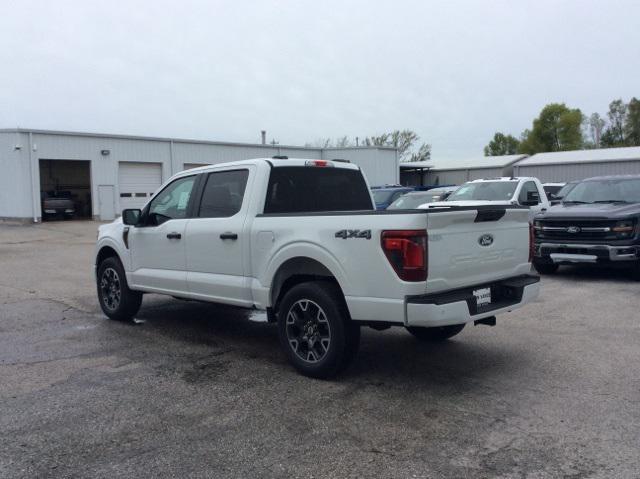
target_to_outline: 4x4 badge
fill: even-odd
[[[341,230],[335,233],[335,237],[344,239],[353,238],[362,238],[370,240],[371,238],[371,230],[348,230],[344,229],[346,230]]]

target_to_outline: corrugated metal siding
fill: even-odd
[[[0,218],[30,218],[32,214],[31,179],[30,179],[28,135],[23,133],[2,133],[0,137]],[[21,150],[14,150],[16,145],[21,145]]]
[[[88,137],[67,135],[33,134],[33,142],[36,149],[35,153],[39,159],[66,159],[89,160],[91,164],[91,189],[93,216],[99,215],[99,202],[94,200],[98,198],[98,185],[112,185],[116,187],[116,193],[118,196],[118,162],[140,162],[161,163],[163,178],[167,178],[173,174],[171,163],[171,150],[169,142],[122,139],[118,138]],[[109,155],[102,155],[101,150],[109,150]]]
[[[482,168],[463,170],[430,170],[426,175],[425,184],[437,184],[442,185],[451,184],[458,185],[475,179],[492,178],[504,176],[502,168],[496,167],[498,168]]]
[[[514,174],[518,176],[530,176],[538,178],[541,182],[562,182],[585,179],[590,177],[608,175],[640,174],[640,160],[638,161],[609,162],[574,164],[560,164],[515,166]]]
[[[359,166],[362,170],[371,186],[399,183],[399,169],[397,156],[395,150],[384,149],[358,148],[347,148],[343,149],[328,149],[322,151],[322,159],[345,159]]]
[[[469,180],[481,179],[486,178],[493,178],[505,176],[502,168],[483,168],[481,169],[473,169],[469,170]]]
[[[430,170],[427,175],[427,180],[424,182],[431,185],[438,184],[444,185],[445,184],[461,184],[467,181],[468,174],[466,170]]]

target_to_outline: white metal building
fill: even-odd
[[[425,184],[433,184],[446,185],[451,184],[458,185],[471,180],[504,176],[511,176],[513,173],[513,164],[527,156],[520,154],[518,155],[492,156],[481,156],[461,161],[449,162],[434,160],[432,168],[426,172],[426,177]]]
[[[76,209],[80,215],[105,220],[113,219],[123,208],[142,206],[159,186],[171,176],[184,169],[205,165],[245,159],[283,155],[291,157],[321,159],[344,159],[360,165],[371,185],[399,182],[397,149],[381,147],[329,148],[314,148],[274,145],[203,141],[163,138],[21,129],[2,129],[0,133],[0,218],[41,221],[41,193],[53,190],[64,190],[70,193],[77,205]]]
[[[620,148],[596,149],[543,153],[539,153],[518,161],[514,166],[514,174],[518,176],[531,176],[539,178],[543,182],[562,182],[583,179],[596,176],[626,174],[640,174],[640,147],[624,147]]]

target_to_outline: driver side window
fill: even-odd
[[[157,195],[150,203],[148,217],[151,224],[155,225],[159,225],[171,219],[182,219],[187,217],[187,209],[195,181],[196,176],[188,176],[176,180],[170,184]]]

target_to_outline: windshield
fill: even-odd
[[[518,184],[518,181],[485,181],[476,183],[468,183],[462,186],[450,195],[445,201],[475,200],[496,201],[509,201],[513,196]]]
[[[384,203],[388,203],[393,195],[397,190],[373,190],[372,192],[376,204]]]
[[[631,179],[613,179],[586,181],[578,184],[564,197],[564,202],[598,203],[615,202],[624,202],[635,203],[640,202],[640,178],[633,178]]]
[[[408,194],[401,197],[395,200],[387,209],[414,209],[423,204],[433,202],[438,200],[440,196],[438,193],[433,194],[430,192],[424,192],[426,193],[414,194]]]

